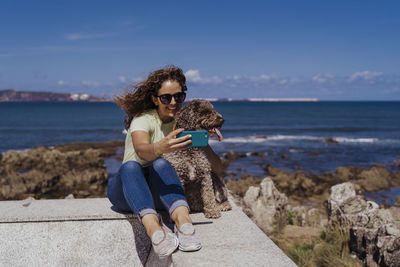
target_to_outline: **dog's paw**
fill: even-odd
[[[223,211],[227,211],[232,209],[232,207],[230,203],[228,202],[230,201],[226,201],[222,203],[221,203],[218,205],[220,210]]]
[[[219,210],[205,210],[204,213],[205,217],[208,218],[217,218],[221,217],[221,211]]]

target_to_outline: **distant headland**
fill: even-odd
[[[211,102],[317,102],[319,98],[200,98],[206,100],[207,100]],[[187,99],[187,101],[193,100],[191,99]]]
[[[0,90],[0,102],[42,102],[40,101],[49,102],[72,102],[76,101],[85,102],[110,102],[113,100],[105,96],[99,97],[84,93],[79,94],[75,93],[57,93],[53,92],[37,91],[20,91],[13,89],[8,89],[6,90]],[[316,98],[199,98],[213,102],[315,102],[319,100]],[[193,99],[185,99],[189,101]]]
[[[71,102],[75,101],[94,102],[100,102],[109,101],[111,100],[104,97],[98,97],[91,95],[83,93],[84,94],[70,93],[61,93],[49,92],[27,91],[20,91],[12,89],[6,90],[0,90],[0,102],[33,102],[37,101],[38,102],[42,101],[49,102]]]

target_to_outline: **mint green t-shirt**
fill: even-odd
[[[133,145],[131,133],[135,131],[143,131],[147,132],[150,136],[150,144],[155,143],[159,141],[169,134],[172,130],[175,122],[174,120],[168,123],[163,123],[160,118],[156,109],[154,109],[143,113],[139,116],[134,118],[131,123],[126,135],[124,156],[123,163],[130,161],[135,161],[144,167],[151,165],[151,161],[147,161],[140,158],[136,153]]]

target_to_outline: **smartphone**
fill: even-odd
[[[176,135],[177,138],[190,134],[191,136],[192,143],[184,147],[200,147],[207,146],[208,144],[208,131],[203,130],[201,131],[184,131]]]

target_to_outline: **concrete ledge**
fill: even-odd
[[[202,241],[202,249],[195,253],[186,253],[179,251],[172,255],[172,260],[175,266],[296,266],[282,251],[279,247],[278,247],[242,212],[241,208],[237,206],[231,201],[232,207],[232,211],[224,212],[221,218],[213,220],[205,218],[202,213],[198,213],[191,216],[196,228],[196,230]]]
[[[231,201],[234,210],[223,213],[222,217],[218,219],[206,219],[201,212],[191,215],[198,234],[202,241],[203,248],[199,252],[185,253],[177,251],[169,258],[163,261],[158,258],[151,249],[151,243],[145,232],[144,228],[137,218],[131,214],[121,214],[111,210],[111,204],[107,198],[99,199],[39,200],[9,201],[0,201],[0,238],[2,242],[0,246],[0,266],[136,266],[284,266],[297,266]]]
[[[71,199],[34,200],[32,197],[28,199],[19,201],[0,201],[0,223],[9,222],[39,222],[62,221],[89,220],[125,219],[130,218],[135,218],[134,214],[122,214],[114,211],[110,208],[111,204],[106,198]]]

